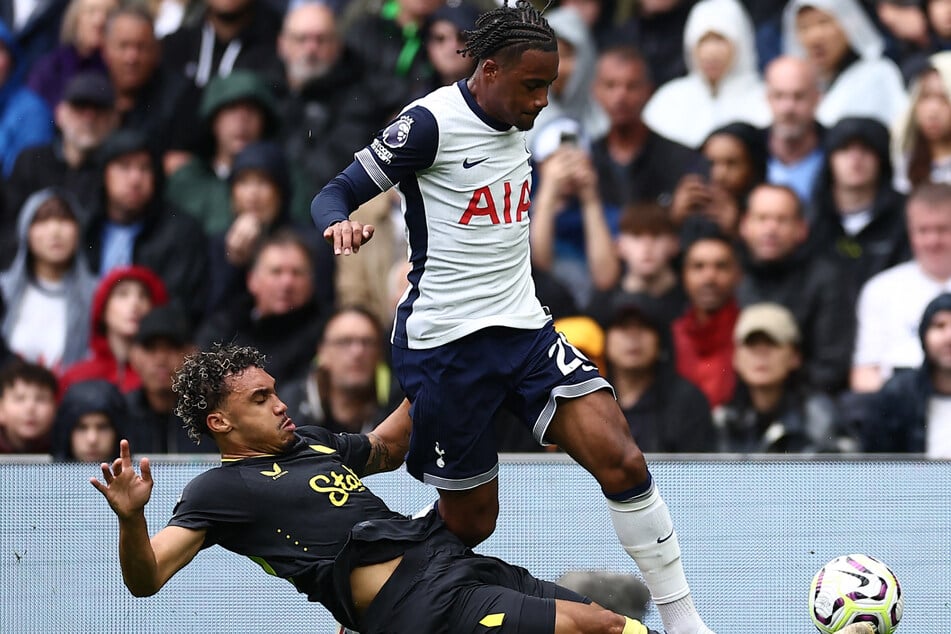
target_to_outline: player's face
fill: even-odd
[[[261,368],[249,367],[240,373],[229,377],[227,381],[230,391],[220,409],[222,415],[230,425],[225,442],[233,447],[240,448],[245,452],[258,453],[279,453],[295,443],[295,425],[287,414],[287,407],[276,394],[274,378]]]
[[[528,130],[532,128],[538,115],[548,104],[548,89],[558,76],[558,52],[550,51],[527,50],[518,58],[501,65],[496,65],[490,74],[489,81],[490,88],[486,95],[486,111],[492,116],[521,130]]]

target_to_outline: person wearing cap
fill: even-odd
[[[390,114],[364,81],[367,71],[344,41],[332,8],[322,1],[310,0],[289,6],[277,44],[277,51],[285,68],[282,84],[278,91],[282,141],[291,164],[298,166],[308,179],[307,192],[311,194],[331,180],[352,158],[353,150],[366,142]]]
[[[4,178],[8,177],[19,154],[24,148],[49,142],[52,138],[54,129],[49,109],[41,97],[27,87],[22,85],[22,75],[25,69],[18,58],[19,52],[13,33],[6,23],[0,20],[0,167]]]
[[[918,334],[924,354],[924,361],[917,369],[895,373],[877,393],[871,395],[866,419],[861,424],[861,448],[867,452],[902,453],[907,452],[924,454],[931,458],[951,459],[951,293],[942,293],[929,302],[921,317]]]
[[[736,249],[732,241],[717,230],[713,225],[706,234],[696,236],[683,250],[682,278],[688,304],[684,312],[673,323],[671,327],[676,370],[685,378],[701,389],[713,408],[728,401],[732,396],[736,379],[732,370],[733,344],[733,332],[739,312],[736,293],[742,273]]]
[[[191,217],[178,211],[163,199],[161,185],[162,173],[148,138],[139,132],[121,129],[104,141],[97,154],[101,171],[102,194],[99,203],[85,229],[86,255],[93,270],[101,276],[118,266],[136,265],[145,266],[159,275],[171,295],[183,305],[193,319],[198,319],[205,307],[205,290],[207,286],[207,241],[200,225]]]
[[[196,351],[192,326],[183,310],[175,302],[152,308],[141,320],[129,352],[129,363],[141,380],[141,386],[124,395],[128,412],[127,437],[139,451],[150,454],[161,453],[209,453],[209,447],[197,444],[189,438],[182,421],[174,412],[176,397],[172,389],[172,379],[184,362],[186,356]]]
[[[716,452],[716,439],[709,402],[699,388],[678,374],[671,358],[670,333],[660,301],[644,293],[633,293],[615,297],[605,329],[606,333],[604,370],[616,393],[619,404],[631,428],[631,432],[643,452],[687,453]]]
[[[31,67],[27,82],[31,89],[43,98],[51,110],[61,101],[70,79],[80,72],[95,72],[105,75],[105,68],[101,55],[105,22],[108,14],[119,6],[119,0],[71,0],[64,11],[60,39],[60,45],[39,58]]]
[[[72,194],[79,206],[76,210],[83,225],[97,206],[99,190],[99,167],[95,159],[95,153],[105,140],[118,126],[119,118],[115,108],[114,92],[108,78],[100,72],[76,73],[65,86],[62,100],[55,105],[54,116],[58,134],[50,143],[30,147],[21,152],[8,179],[5,192],[7,203],[18,210],[32,193],[48,187],[59,187]]]
[[[621,267],[611,244],[618,231],[620,209],[603,205],[598,187],[597,173],[591,160],[589,143],[580,122],[569,118],[551,120],[538,131],[532,142],[532,155],[537,176],[536,189],[531,201],[530,213],[532,220],[530,231],[532,267],[551,273],[571,290],[578,305],[586,307],[594,290],[606,290],[615,284]]]
[[[802,361],[799,350],[800,332],[791,312],[779,304],[765,302],[748,306],[741,311],[733,335],[735,349],[733,364],[738,379],[736,392],[729,402],[714,410],[714,420],[718,430],[720,451],[734,453],[799,453],[853,451],[858,447],[853,439],[839,431],[842,425],[835,403],[828,395],[810,390],[798,379]]]
[[[909,259],[911,254],[904,217],[905,196],[894,189],[888,129],[876,120],[868,118],[850,117],[841,120],[827,132],[824,142],[826,156],[819,174],[812,203],[807,210],[810,221],[808,244],[813,253],[832,258],[839,269],[846,273],[848,290],[855,299],[862,285],[875,274]]]
[[[262,77],[250,71],[236,71],[225,77],[214,77],[204,91],[199,112],[202,120],[202,132],[206,138],[208,149],[195,154],[169,176],[165,192],[169,201],[198,220],[209,235],[226,230],[231,220],[229,178],[236,155],[249,144],[274,137],[278,129],[278,115],[274,96]]]
[[[802,375],[811,387],[835,394],[847,389],[855,329],[854,310],[855,293],[848,292],[847,276],[832,260],[823,254],[811,252],[804,246],[809,231],[798,196],[792,189],[784,186],[765,184],[754,189],[749,197],[748,208],[739,225],[743,251],[743,276],[736,293],[741,306],[769,301],[781,304],[793,313],[801,332]]]
[[[110,463],[119,456],[119,440],[127,436],[127,408],[122,395],[113,383],[99,379],[77,382],[66,390],[56,412],[52,433],[51,453],[55,461],[62,462]]]
[[[60,373],[86,357],[89,341],[91,299],[97,284],[96,278],[90,271],[79,239],[81,232],[77,204],[65,191],[47,187],[33,194],[20,210],[17,231],[19,242],[13,262],[0,276],[0,292],[7,309],[2,321],[2,335],[16,354],[23,359],[41,364]]]

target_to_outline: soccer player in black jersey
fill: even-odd
[[[148,457],[140,459],[138,475],[132,464],[128,441],[121,442],[120,459],[100,465],[105,482],[90,478],[119,518],[119,558],[125,584],[135,596],[153,595],[202,549],[216,544],[252,559],[269,573],[286,579],[311,600],[320,602],[344,625],[366,634],[417,634],[494,632],[519,634],[584,633],[648,634],[644,625],[587,602],[583,597],[495,558],[476,555],[446,528],[436,511],[415,519],[393,512],[360,481],[366,474],[398,468],[407,449],[410,427],[407,402],[369,434],[334,434],[321,427],[295,428],[275,390],[274,380],[263,368],[264,357],[254,348],[227,346],[190,356],[176,376],[177,412],[196,441],[203,434],[215,439],[223,463],[188,482],[167,526],[150,538],[144,512],[153,484]]]

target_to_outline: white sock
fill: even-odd
[[[649,491],[632,499],[622,502],[607,500],[615,530],[624,549],[635,561],[649,589],[668,634],[703,634],[711,631],[704,625],[694,606],[681,561],[679,544],[668,509],[653,483]]]

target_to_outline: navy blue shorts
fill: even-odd
[[[501,327],[487,328],[452,342],[432,349],[414,350],[394,346],[392,350],[394,370],[404,392],[412,404],[413,430],[406,462],[409,473],[423,482],[448,490],[467,490],[488,482],[498,475],[498,459],[493,420],[498,410],[504,407],[531,429],[535,439],[542,444],[556,408],[556,398],[576,398],[601,389],[612,389],[593,363],[556,331],[550,321],[539,330],[524,330]]]
[[[407,550],[397,568],[368,607],[361,624],[363,634],[404,634],[410,632],[421,634],[550,634],[554,632],[556,610],[555,599],[589,603],[588,599],[553,583],[535,578],[525,569],[492,557],[478,555],[465,548],[458,539],[444,530]]]

